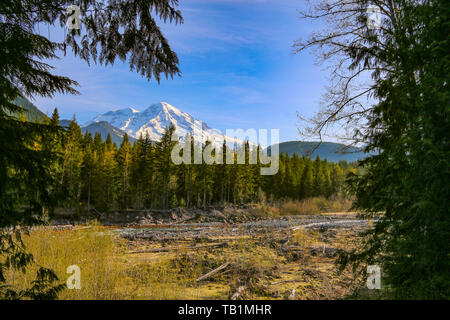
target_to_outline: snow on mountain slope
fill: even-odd
[[[161,102],[153,104],[142,112],[131,108],[122,109],[114,111],[109,111],[96,117],[91,121],[84,125],[87,126],[97,122],[105,121],[113,126],[122,130],[132,137],[138,139],[142,133],[143,138],[148,133],[150,139],[154,141],[158,141],[164,132],[165,128],[172,123],[175,127],[177,134],[182,140],[188,132],[192,134],[197,141],[206,142],[207,140],[212,141],[217,144],[222,143],[224,138],[229,143],[242,143],[242,141],[226,136],[218,130],[210,128],[207,124],[194,118],[190,115],[165,102]]]

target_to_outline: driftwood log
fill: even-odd
[[[276,285],[284,283],[298,282],[302,282],[306,280],[304,279],[291,279],[287,280],[283,280],[268,284],[271,285]]]
[[[226,268],[230,263],[231,262],[226,262],[217,268],[198,278],[196,281],[197,282],[204,280],[208,278],[222,270]]]
[[[179,247],[165,247],[149,249],[145,250],[131,251],[127,252],[128,254],[147,253],[167,252],[172,251],[184,250],[188,249],[189,250],[193,250],[209,248],[214,248],[223,247],[227,245],[226,241],[221,243],[213,244],[209,244],[197,246],[185,247],[177,246]]]

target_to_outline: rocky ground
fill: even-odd
[[[292,230],[308,229],[322,231],[340,229],[360,230],[367,227],[368,221],[357,219],[355,214],[328,214],[324,215],[304,216],[290,216],[237,223],[225,223],[218,221],[190,223],[184,222],[174,222],[165,224],[145,225],[141,224],[131,225],[117,230],[124,237],[130,240],[168,240],[209,239],[219,237],[233,237],[246,235],[249,236],[260,234],[270,233],[274,231],[283,232]]]
[[[58,209],[56,212],[56,217],[53,221],[54,225],[71,224],[97,219],[102,225],[132,225],[130,226],[142,225],[184,223],[218,222],[227,223],[234,223],[261,219],[262,217],[249,212],[256,206],[248,205],[239,206],[235,205],[233,206],[222,206],[210,207],[203,209],[191,208],[193,209],[179,208],[167,210],[126,210],[107,212],[99,212],[94,209],[88,212],[86,211],[80,214],[76,214],[73,210]]]
[[[125,255],[126,264],[143,267],[163,264],[184,281],[183,289],[197,299],[340,299],[352,294],[354,278],[350,272],[339,273],[335,263],[338,250],[348,250],[358,238],[358,233],[372,225],[373,221],[359,220],[356,213],[331,213],[310,215],[267,217],[259,215],[250,207],[233,206],[224,208],[210,208],[206,210],[193,210],[179,209],[168,211],[132,211],[98,214],[94,216],[101,224],[109,226],[107,230],[125,241],[128,251]],[[62,217],[55,221],[55,228],[73,228],[74,220]]]

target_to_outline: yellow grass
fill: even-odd
[[[7,271],[7,283],[18,289],[30,287],[38,265],[53,269],[64,284],[70,275],[66,273],[67,267],[73,265],[79,266],[81,271],[81,289],[65,290],[60,294],[59,299],[79,299],[84,300],[101,299],[228,299],[241,285],[247,289],[241,298],[250,299],[284,299],[286,293],[294,288],[298,289],[298,298],[317,298],[342,296],[346,291],[344,283],[334,286],[334,281],[342,281],[333,270],[333,259],[309,256],[309,246],[323,243],[318,233],[311,230],[298,230],[292,233],[282,234],[276,232],[270,235],[238,236],[228,241],[229,247],[201,250],[188,249],[174,252],[128,254],[128,252],[157,245],[153,243],[132,243],[115,236],[113,230],[96,224],[89,226],[81,226],[74,230],[63,230],[59,231],[41,227],[33,229],[29,236],[23,236],[28,251],[33,254],[37,265],[28,269],[26,274],[13,270]],[[280,249],[286,238],[290,238],[288,246],[298,246],[302,248],[300,258],[288,259],[288,254]],[[204,281],[196,282],[197,278],[213,270],[227,261],[231,264],[225,270]],[[305,273],[312,268],[320,273],[322,278],[316,278]],[[349,242],[345,237],[336,237],[337,245]],[[183,240],[173,245],[179,247],[189,244]],[[329,284],[326,290],[322,286]]]
[[[282,202],[279,206],[279,211],[281,215],[303,215],[323,213],[330,212],[345,212],[350,210],[352,203],[349,199],[343,196],[335,195],[327,199],[328,198],[323,197],[318,197],[308,198],[300,201],[296,200],[289,200]]]
[[[46,228],[36,228],[30,232],[30,236],[23,236],[27,251],[33,254],[36,264],[29,268],[25,274],[19,271],[11,269],[7,273],[7,283],[16,289],[22,289],[30,287],[30,283],[34,278],[37,267],[41,266],[53,269],[59,278],[61,283],[65,283],[70,275],[66,273],[68,266],[77,265],[81,272],[81,289],[66,289],[59,295],[59,299],[101,299],[174,299],[195,298],[185,296],[185,288],[183,282],[178,281],[177,276],[170,267],[168,261],[164,260],[151,263],[137,259],[131,259],[130,255],[123,254],[127,251],[124,240],[120,240],[112,234],[111,229],[94,225],[84,229],[59,231]]]
[[[27,236],[23,237],[28,252],[33,254],[37,265],[53,269],[61,281],[65,282],[70,275],[66,273],[68,267],[72,265],[79,265],[81,272],[81,290],[64,290],[60,295],[60,299],[121,299],[133,292],[127,292],[119,293],[115,288],[124,286],[123,269],[115,256],[120,253],[121,245],[118,241],[114,240],[107,229],[97,226],[92,226],[91,228],[79,230],[51,230],[47,228],[36,228]],[[29,287],[35,273],[37,266],[35,265],[27,269],[26,275],[11,269],[8,274],[8,283],[17,288],[24,288]]]
[[[244,242],[238,245],[238,253],[232,254],[230,248],[217,250],[211,253],[205,252],[188,252],[140,254],[126,254],[131,249],[127,247],[126,241],[114,236],[112,229],[96,225],[81,226],[74,230],[54,230],[44,227],[34,228],[28,236],[23,236],[27,251],[33,254],[36,264],[28,268],[26,274],[11,268],[7,273],[7,283],[17,290],[29,288],[39,266],[50,268],[55,271],[61,283],[65,283],[70,275],[66,273],[68,266],[77,265],[81,272],[81,289],[64,289],[57,298],[67,300],[107,300],[122,299],[126,300],[147,299],[225,299],[229,297],[231,288],[229,283],[210,283],[209,281],[195,282],[196,278],[210,271],[226,260],[231,259],[235,268],[231,271],[237,275],[244,271],[251,273],[261,273],[272,265],[273,256],[269,256],[262,250],[248,248]],[[188,254],[193,257],[192,261],[183,258]]]
[[[268,217],[273,217],[289,215],[311,215],[325,213],[349,212],[352,206],[352,200],[341,194],[335,194],[328,198],[322,197],[313,197],[301,200],[302,201],[288,199],[277,202],[269,203],[264,203],[266,202],[255,204],[253,207],[249,208],[249,213],[263,218]]]

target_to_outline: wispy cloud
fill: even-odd
[[[158,101],[166,101],[219,129],[236,128],[281,128],[281,139],[296,140],[296,109],[308,113],[317,105],[325,79],[318,68],[312,67],[312,59],[309,55],[291,56],[291,44],[311,27],[300,23],[295,9],[304,5],[303,1],[293,0],[190,0],[179,2],[185,21],[183,25],[164,24],[161,28],[179,57],[182,77],[163,81],[159,84],[153,79],[149,82],[138,74],[129,71],[129,66],[118,61],[113,67],[89,65],[70,54],[58,61],[50,61],[56,68],[55,73],[68,76],[80,83],[79,96],[57,95],[51,99],[38,98],[34,102],[42,111],[51,113],[54,107],[58,107],[62,118],[71,118],[74,113],[81,124],[101,113],[113,109],[118,109],[130,106],[141,110]],[[57,33],[51,37],[61,35]]]
[[[291,5],[299,2],[292,0],[195,0],[181,3],[180,8],[184,17],[184,25],[165,24],[162,29],[170,40],[179,51],[187,53],[233,50],[233,46],[245,46],[249,47],[256,44],[263,44],[276,41],[281,37],[274,27],[272,21],[277,12],[286,9],[286,5]],[[268,23],[261,23],[261,16],[266,19]],[[295,9],[289,9],[294,13]]]
[[[256,89],[247,87],[235,86],[229,85],[231,86],[225,86],[220,88],[224,95],[228,95],[236,104],[245,105],[265,104],[271,102],[271,98],[266,94]]]

